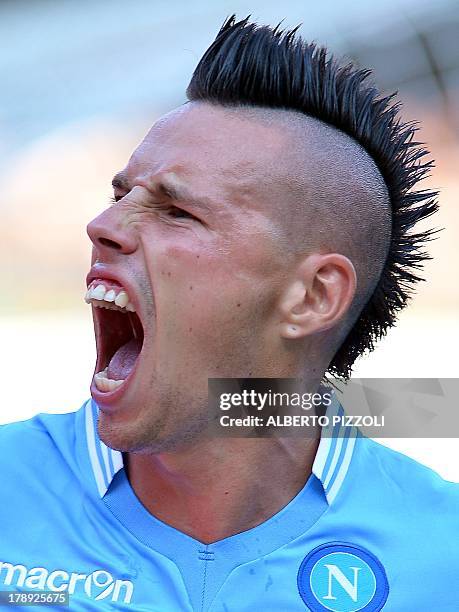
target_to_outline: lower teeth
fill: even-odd
[[[114,390],[124,383],[125,381],[124,379],[116,380],[108,378],[108,367],[100,372],[96,373],[94,377],[94,381],[96,386],[99,391],[103,391],[105,392]]]

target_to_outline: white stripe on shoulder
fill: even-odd
[[[114,468],[114,472],[113,476],[115,474],[124,466],[122,454],[120,451],[115,451],[117,450],[110,449],[113,464]]]
[[[99,442],[103,459],[104,463],[105,471],[107,479],[107,482],[111,483],[110,482],[113,476],[111,473],[110,465],[109,464],[108,448],[99,438]]]
[[[340,427],[336,433],[337,437],[338,435],[331,463],[326,477],[323,483],[324,488],[327,489],[330,482],[334,474],[338,461],[343,443],[343,438],[341,433],[341,429]]]
[[[345,453],[334,482],[329,491],[326,493],[329,504],[333,502],[342,485],[350,464],[352,457],[355,445],[357,434],[357,429],[352,426]]]
[[[356,430],[352,428],[349,436],[345,435],[345,429],[339,423],[333,427],[332,420],[334,416],[341,416],[345,414],[343,409],[334,391],[332,394],[332,402],[326,411],[326,415],[329,419],[329,426],[322,428],[320,442],[313,465],[312,471],[317,478],[321,481],[328,503],[331,504],[338,492],[343,482],[349,466],[355,444]],[[328,491],[328,489],[331,482],[331,487]],[[335,444],[332,443],[336,440]]]
[[[95,425],[94,423],[92,407],[92,400],[88,400],[85,407],[85,421],[86,435],[90,460],[97,487],[101,497],[105,494],[106,488],[102,468],[97,454],[96,443]]]
[[[312,471],[317,478],[322,481],[323,477],[323,472],[326,462],[328,456],[330,452],[331,442],[331,437],[321,437],[319,445],[313,465]]]
[[[322,428],[321,434],[321,438],[312,469],[312,471],[317,478],[322,481],[325,476],[324,469],[329,455],[331,451],[332,439],[331,430],[332,432],[332,425]],[[341,407],[341,406],[334,392],[332,394],[332,402],[326,411],[326,415],[331,422],[332,417],[338,413]]]

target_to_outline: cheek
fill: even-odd
[[[254,277],[242,274],[235,275],[232,270],[214,261],[203,261],[199,268],[186,266],[184,259],[182,267],[162,270],[161,297],[161,310],[158,322],[162,327],[161,337],[167,336],[168,343],[172,343],[183,349],[193,346],[198,349],[204,347],[214,354],[223,346],[257,332],[265,324],[269,300],[259,282],[255,282]]]
[[[192,334],[196,337],[232,331],[237,334],[236,327],[252,328],[261,325],[273,305],[278,280],[283,277],[275,267],[275,257],[264,251],[248,237],[234,245],[228,241],[218,243],[205,243],[184,232],[181,236],[178,232],[175,243],[157,241],[146,257],[155,298],[157,322],[162,328],[157,330],[160,335],[164,331],[170,334]]]
[[[225,312],[238,297],[229,297],[232,293],[237,294],[237,288],[231,276],[230,268],[220,263],[216,257],[207,257],[202,253],[173,248],[168,250],[158,271],[159,277],[157,284],[159,302],[162,306],[163,323],[170,331],[178,330],[182,333],[195,333],[200,329],[209,328],[225,317]]]

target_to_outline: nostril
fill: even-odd
[[[118,250],[122,250],[122,246],[118,243],[112,240],[102,237],[98,237],[98,242],[104,246]]]
[[[87,229],[87,233],[95,248],[108,255],[110,253],[118,253],[129,254],[135,251],[137,247],[137,237],[136,233],[131,231],[131,227],[127,228],[124,219],[121,218],[121,213],[124,214],[120,206],[116,211],[114,206],[106,210],[88,224]]]

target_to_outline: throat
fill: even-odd
[[[193,483],[187,482],[193,467],[193,457],[188,456],[182,474],[177,474],[176,465],[163,465],[175,457],[134,453],[125,453],[124,458],[128,479],[137,497],[145,508],[156,518],[204,544],[210,544],[257,527],[275,515],[291,501],[303,488],[310,475],[313,460],[317,447],[317,440],[301,441],[296,457],[303,451],[303,461],[291,460],[292,453],[284,454],[273,440],[233,440],[230,449],[231,456],[228,462],[223,461],[222,469],[213,470],[211,466],[200,465]],[[273,475],[272,466],[277,462],[279,468]],[[248,470],[243,467],[250,463],[255,468]],[[212,453],[197,453],[207,457]],[[241,458],[242,465],[238,465],[237,458]]]

